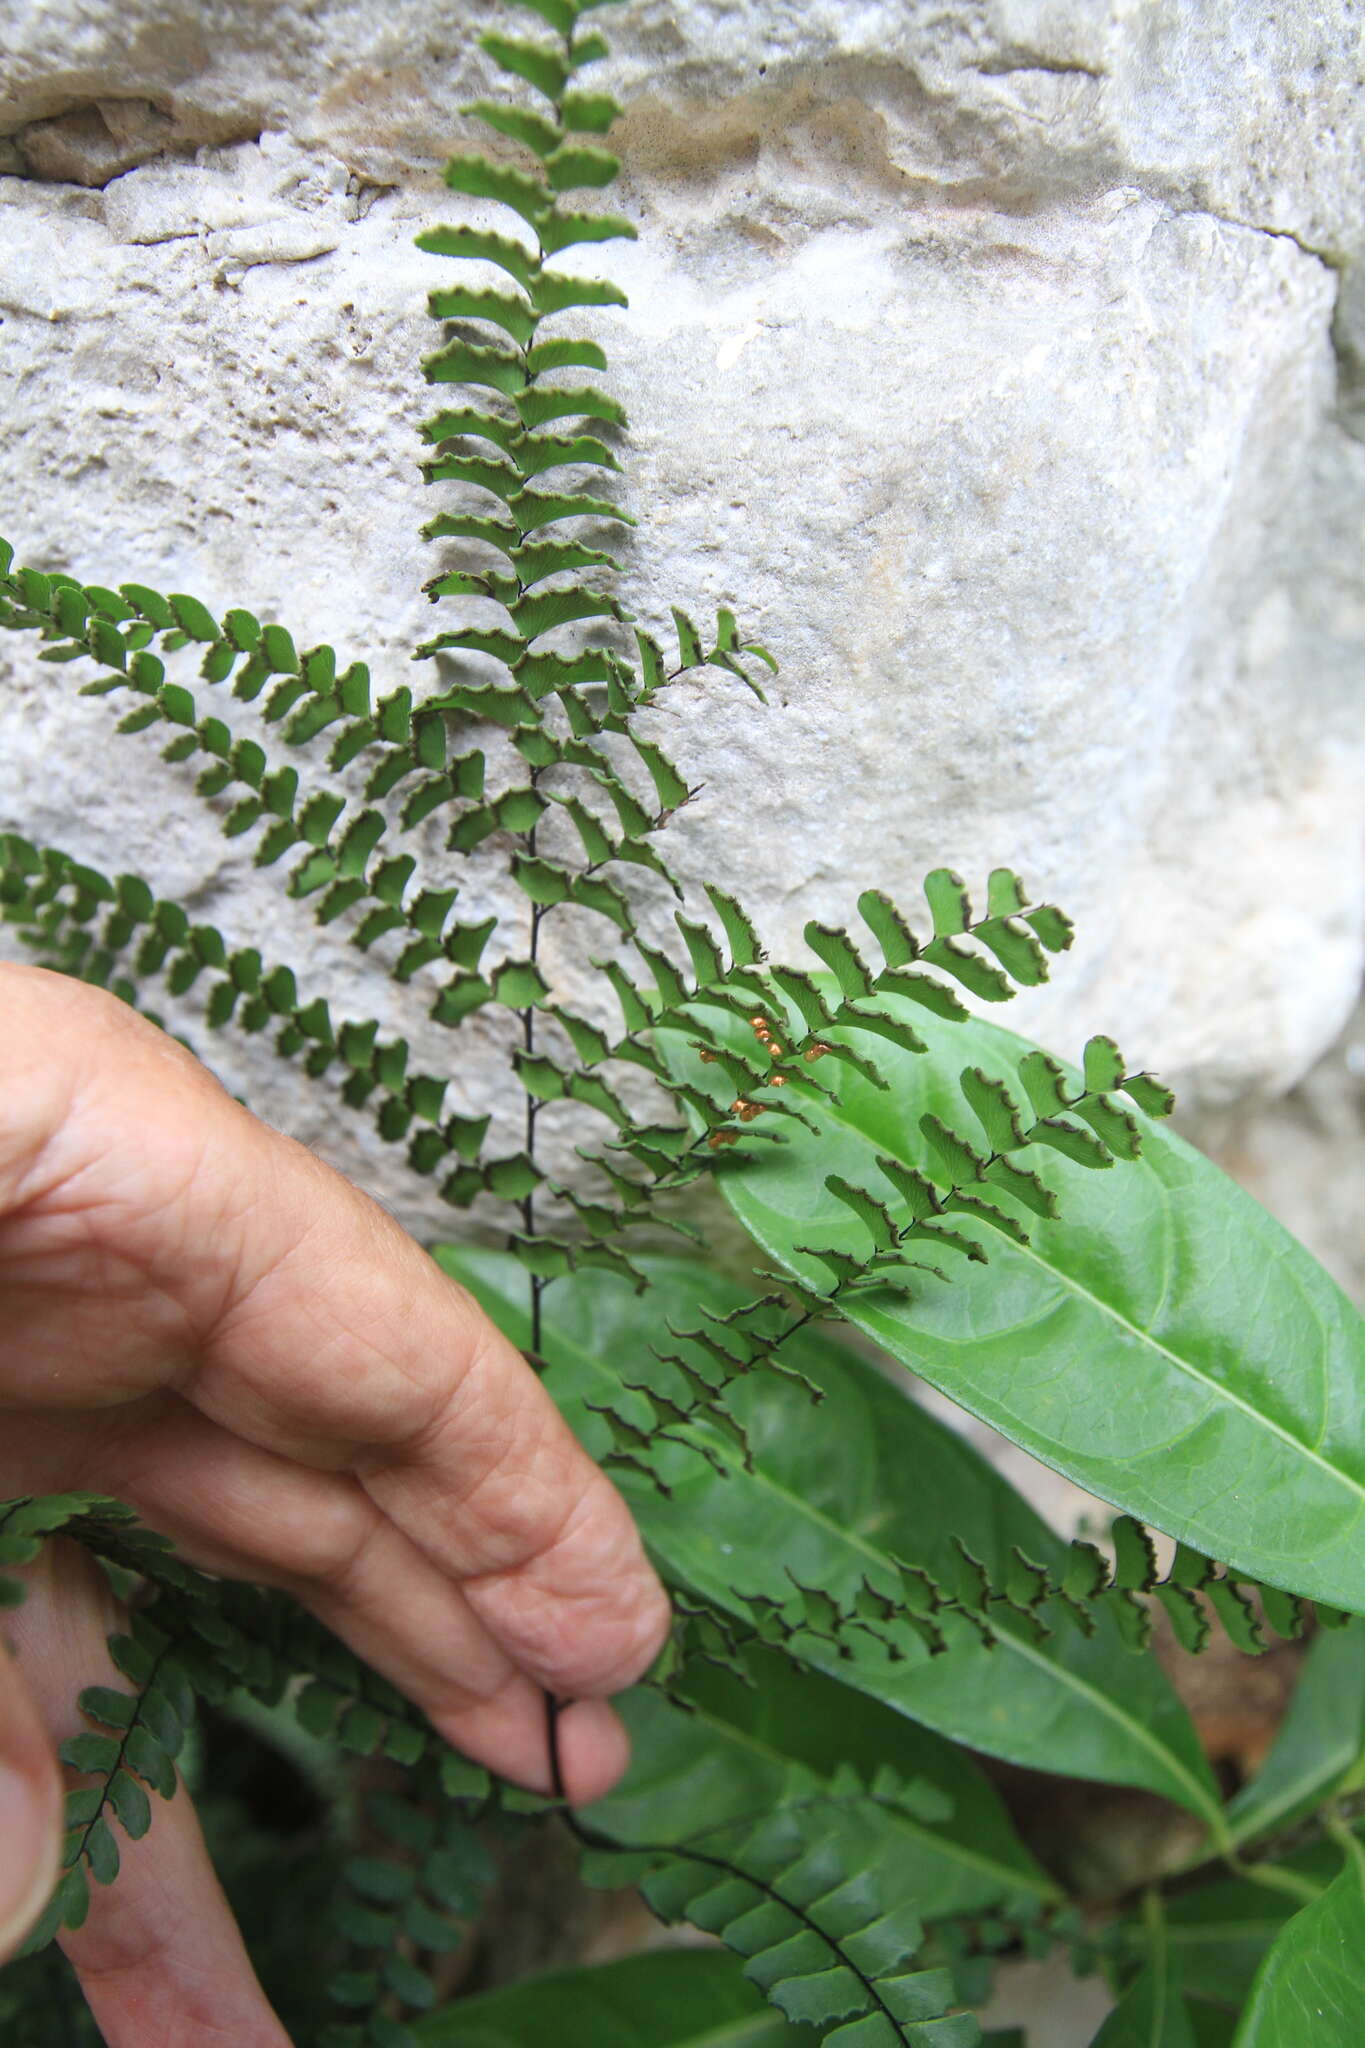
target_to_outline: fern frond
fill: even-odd
[[[344,2009],[385,2010],[397,2035],[396,2013],[418,2014],[433,2007],[438,1995],[434,1969],[418,1965],[415,1955],[438,1960],[463,1944],[497,1871],[475,1825],[480,1800],[451,1794],[438,1767],[426,1761],[410,1773],[403,1791],[374,1791],[365,1802],[368,1839],[365,1850],[346,1859],[331,1920],[345,1959],[327,1982],[328,1996]],[[323,2048],[343,2048],[348,2041],[373,2038],[365,2027],[336,2026],[324,2036]]]
[[[76,1703],[91,1727],[61,1744],[60,1761],[93,1781],[66,1793],[61,1874],[50,1901],[24,1947],[30,1953],[46,1945],[60,1928],[79,1929],[89,1912],[89,1883],[112,1884],[121,1861],[115,1826],[128,1840],[141,1840],[152,1823],[149,1791],[169,1800],[179,1787],[175,1764],[193,1715],[193,1697],[168,1639],[144,1613],[130,1617],[130,1633],[112,1636],[108,1650],[131,1690],[101,1684],[84,1688]],[[50,1536],[67,1533],[79,1540],[121,1539],[140,1559],[161,1562],[166,1554],[161,1541],[133,1528],[134,1514],[123,1504],[84,1494],[24,1498],[0,1503],[0,1564],[30,1563]],[[0,1578],[0,1604],[14,1604],[24,1594],[21,1582]]]
[[[879,891],[866,891],[859,899],[859,912],[881,947],[887,972],[877,984],[932,1002],[916,976],[893,982],[887,979],[916,960],[943,970],[985,1001],[1006,1000],[1013,993],[1009,982],[1031,987],[1048,978],[1047,952],[1067,949],[1071,942],[1071,921],[1053,905],[1029,906],[1018,877],[1010,869],[998,868],[989,876],[987,917],[974,920],[970,899],[961,878],[949,869],[934,870],[923,886],[933,922],[932,938],[922,943],[890,900]],[[963,943],[972,938],[995,956],[995,967]]]
[[[274,1026],[274,1048],[283,1058],[301,1058],[308,1078],[335,1086],[349,1107],[362,1108],[376,1095],[375,1124],[380,1136],[392,1144],[406,1140],[415,1121],[419,1129],[409,1144],[408,1164],[426,1176],[449,1164],[452,1153],[465,1162],[477,1157],[489,1119],[446,1114],[447,1081],[432,1074],[408,1071],[409,1047],[402,1038],[381,1039],[375,1019],[333,1022],[325,999],[301,996],[291,969],[266,964],[255,949],[233,949],[214,925],[191,924],[178,903],[157,899],[142,878],[126,874],[112,881],[55,849],[36,850],[14,835],[0,835],[0,912],[51,966],[135,1000],[135,985],[115,975],[122,959],[139,980],[157,975],[176,998],[193,992],[206,1022],[214,1031],[234,1026],[249,1035]],[[488,1001],[519,1002],[521,989],[506,989],[500,999],[490,984]]]
[[[821,2027],[823,2040],[843,2048],[969,2048],[981,2038],[976,2021],[968,2015],[948,2016],[955,1997],[949,1972],[916,1967],[924,1931],[912,1890],[908,1890],[874,1806],[851,1791],[847,1798],[785,1803],[763,1818],[718,1829],[658,1850],[618,1850],[588,1838],[582,1865],[588,1882],[603,1885],[637,1884],[657,1915],[666,1922],[685,1920],[716,1936],[745,1960],[745,1973],[790,2020]]]
[[[0,1567],[30,1564],[39,1554],[48,1537],[62,1533],[70,1524],[102,1514],[111,1523],[132,1523],[136,1519],[134,1511],[126,1505],[81,1491],[54,1495],[24,1496],[0,1503]],[[0,1572],[0,1608],[18,1606],[25,1596],[24,1583]]]
[[[320,895],[317,917],[324,924],[368,901],[370,910],[362,946],[405,923],[413,933],[399,973],[402,979],[442,956],[441,935],[429,929],[430,891],[422,895],[420,915],[411,902],[393,899],[393,863],[384,861],[379,846],[390,829],[412,830],[439,807],[465,803],[482,795],[486,760],[479,750],[449,758],[443,704],[418,705],[404,688],[372,706],[368,670],[356,663],[338,678],[332,649],[323,648],[299,658],[282,628],[249,626],[272,645],[268,659],[287,679],[266,707],[266,717],[283,717],[303,693],[307,701],[283,731],[288,744],[302,746],[339,717],[347,719],[331,750],[331,766],[340,770],[368,748],[377,755],[357,809],[335,788],[307,789],[293,765],[275,769],[257,741],[237,738],[221,717],[200,718],[192,691],[164,680],[164,664],[143,649],[135,649],[121,667],[89,622],[77,648],[113,671],[90,689],[101,695],[126,686],[145,699],[118,727],[125,734],[164,722],[178,732],[165,757],[178,762],[203,753],[209,764],[196,785],[199,796],[211,800],[237,786],[242,792],[221,825],[229,838],[259,829],[256,864],[270,866],[291,851],[303,855],[290,877],[291,895]],[[49,606],[8,620],[47,632],[59,596],[79,604],[109,595],[65,578],[48,591]],[[166,599],[140,586],[127,586],[147,614],[169,618],[176,603],[184,615],[189,600]],[[414,775],[418,778],[395,820],[372,806]],[[248,660],[233,693],[253,697],[259,685]],[[229,613],[242,649],[251,639],[244,613]],[[3,587],[28,588],[34,572],[19,570]],[[230,665],[208,680],[226,681]],[[163,650],[176,632],[162,631]]]
[[[935,1656],[952,1652],[943,1623],[955,1617],[989,1647],[1003,1626],[1043,1643],[1060,1628],[1076,1628],[1091,1636],[1107,1616],[1127,1649],[1140,1654],[1150,1645],[1153,1599],[1164,1609],[1183,1648],[1197,1654],[1208,1646],[1214,1619],[1244,1654],[1261,1654],[1267,1647],[1263,1623],[1290,1640],[1302,1635],[1310,1609],[1306,1600],[1236,1574],[1181,1544],[1167,1575],[1159,1574],[1151,1532],[1126,1516],[1113,1523],[1114,1565],[1089,1541],[1073,1541],[1059,1570],[1051,1571],[1015,1547],[1003,1577],[994,1575],[959,1542],[950,1579],[895,1557],[867,1574],[858,1588],[839,1590],[785,1582],[775,1572],[735,1588],[732,1611],[743,1620],[735,1641],[754,1640],[777,1649],[797,1664],[836,1656],[847,1665],[873,1655],[901,1662],[915,1637]],[[1324,1626],[1336,1626],[1345,1618],[1329,1608],[1317,1610]]]
[[[335,1087],[349,1108],[370,1107],[381,1139],[406,1144],[408,1165],[423,1176],[444,1174],[438,1188],[444,1202],[463,1209],[482,1197],[518,1205],[546,1179],[523,1155],[485,1159],[481,1150],[490,1119],[447,1111],[448,1082],[434,1074],[409,1070],[409,1049],[402,1037],[381,1038],[375,1019],[333,1021],[326,1000],[301,994],[291,969],[267,964],[255,949],[234,949],[216,926],[190,922],[177,903],[156,898],[144,880],[131,874],[112,880],[57,849],[37,849],[13,835],[0,835],[0,910],[48,964],[137,1002],[137,983],[156,976],[176,998],[192,995],[209,1027],[254,1033],[272,1028],[274,1048],[282,1057],[301,1060],[308,1078]],[[592,1068],[614,1056],[604,1034],[570,1016],[563,1034],[574,1056],[558,1051],[516,1052],[512,1063],[522,1085],[538,1102],[571,1101],[605,1118],[618,1133],[632,1128],[632,1115]],[[456,927],[470,934],[465,966],[438,996],[433,1013],[440,1022],[456,1024],[478,1006],[545,1010],[547,1023],[558,1020],[546,981],[532,961],[506,961],[484,975],[478,971],[479,954],[492,926]],[[602,1212],[565,1185],[550,1183],[547,1190],[598,1238],[616,1236],[643,1220],[614,1205]],[[559,1271],[595,1263],[636,1277],[630,1262],[603,1246],[561,1243],[554,1254]],[[442,925],[449,900],[438,896],[429,907],[432,928]],[[574,901],[592,901],[581,881],[570,876]],[[392,885],[400,894],[406,877],[398,875]],[[402,957],[393,971],[406,979]],[[411,913],[423,917],[421,897]]]

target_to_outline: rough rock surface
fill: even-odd
[[[1207,1109],[1238,1109],[1287,1089],[1338,1035],[1359,986],[1365,930],[1362,522],[1365,190],[1357,10],[1345,0],[1279,6],[893,0],[631,0],[601,18],[616,48],[600,79],[624,100],[622,203],[641,238],[605,252],[633,305],[602,328],[630,414],[628,601],[647,620],[730,601],[784,664],[767,712],[727,686],[678,693],[658,732],[707,791],[676,832],[676,865],[736,887],[789,955],[808,916],[845,920],[868,883],[912,902],[924,870],[945,861],[973,878],[1005,860],[1076,914],[1081,938],[1050,989],[1014,1005],[1010,1022],[1071,1052],[1087,1029],[1110,1027]],[[442,267],[411,249],[414,230],[450,212],[435,166],[469,132],[453,109],[493,83],[473,44],[485,7],[394,1],[1,0],[0,203],[0,527],[34,565],[194,592],[216,609],[243,602],[405,680],[409,648],[430,629],[415,425],[430,407],[415,362],[432,341],[422,298]],[[137,869],[286,955],[312,984],[319,937],[225,844],[145,739],[108,744],[111,711],[17,645],[0,675],[0,822]],[[283,1092],[267,1094],[280,1120],[320,1135]]]

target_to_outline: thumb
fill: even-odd
[[[0,1964],[20,1945],[45,1906],[58,1877],[62,1836],[63,1788],[58,1763],[30,1693],[0,1639]]]

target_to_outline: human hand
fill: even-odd
[[[0,1495],[87,1490],[124,1498],[202,1569],[285,1588],[412,1699],[451,1744],[532,1789],[550,1791],[543,1690],[574,1700],[559,1719],[567,1794],[580,1804],[605,1793],[627,1764],[626,1733],[604,1697],[640,1677],[666,1635],[668,1608],[620,1496],[581,1449],[533,1373],[475,1305],[378,1206],[302,1148],[254,1120],[178,1045],[112,998],[44,970],[0,965]],[[285,2040],[252,1978],[183,1795],[128,1852],[118,1884],[96,1892],[85,1928],[63,1938],[111,2048],[231,2039],[236,2048],[275,2048]],[[87,1683],[120,1683],[103,1654],[108,1591],[82,1554],[52,1546],[32,1572],[32,1597],[5,1622],[31,1693],[11,1667],[0,1667],[0,1759],[33,1794],[27,1833],[0,1780],[0,1955],[21,1937],[27,1890],[51,1883],[58,1804],[51,1744],[73,1732],[70,1701]]]

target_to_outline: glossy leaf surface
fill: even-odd
[[[1023,1847],[995,1790],[964,1752],[870,1699],[820,1675],[796,1671],[774,1653],[757,1651],[744,1659],[753,1684],[698,1663],[683,1687],[691,1712],[641,1688],[619,1703],[632,1737],[632,1766],[622,1786],[587,1812],[589,1822],[621,1841],[675,1842],[786,1798],[834,1793],[836,1773],[851,1763],[867,1783],[880,1768],[891,1767],[899,1779],[920,1781],[942,1795],[943,1814],[927,1820],[908,1803],[888,1799],[883,1818],[911,1892],[926,1917],[977,1911],[1009,1894],[1055,1899],[1057,1891]]]
[[[955,1258],[946,1281],[920,1274],[914,1295],[854,1293],[842,1305],[851,1320],[920,1375],[1033,1454],[1101,1497],[1256,1578],[1354,1610],[1365,1610],[1365,1325],[1327,1274],[1280,1225],[1189,1145],[1141,1117],[1142,1159],[1098,1173],[1032,1146],[1028,1160],[1058,1199],[1057,1221],[1031,1215],[998,1188],[990,1198],[1026,1226],[1031,1242],[1020,1246],[966,1214],[952,1220],[988,1253],[982,1265]],[[828,1274],[801,1247],[833,1245],[862,1260],[871,1248],[867,1231],[825,1184],[831,1174],[876,1192],[899,1223],[909,1212],[876,1165],[878,1154],[923,1171],[931,1162],[919,1119],[927,1113],[968,1128],[958,1077],[969,1064],[1004,1082],[1015,1077],[1026,1042],[984,1022],[946,1026],[919,1008],[912,1019],[931,1049],[918,1057],[880,1040],[876,1051],[886,1090],[830,1059],[835,1096],[820,1096],[797,1076],[788,1090],[819,1128],[786,1125],[787,1143],[727,1169],[722,1183],[735,1211],[763,1248],[799,1277],[828,1285]]]
[[[1353,1840],[1345,1868],[1324,1894],[1296,1914],[1284,1927],[1262,1965],[1234,2038],[1234,2048],[1288,2048],[1300,2042],[1312,2048],[1359,2048],[1365,2026],[1365,1851]]]
[[[1340,1853],[1330,1842],[1318,1841],[1286,1858],[1269,1873],[1271,1879],[1227,1876],[1174,1894],[1165,1901],[1163,1939],[1173,1976],[1192,2005],[1205,2000],[1234,2015],[1240,2010],[1271,1944],[1313,1890],[1325,1890],[1340,1869]],[[1149,1945],[1148,1928],[1136,1917],[1125,1929],[1135,1958],[1147,1956]],[[1293,1883],[1295,1891],[1279,1888],[1280,1881]]]
[[[413,2031],[424,2048],[529,2048],[532,2043],[554,2043],[556,2048],[815,2048],[820,2036],[811,2027],[795,2026],[765,2005],[762,1994],[744,1980],[739,1962],[723,1952],[668,1950],[592,1968],[557,1972],[455,2003],[419,2021]]]
[[[717,1433],[708,1445],[726,1476],[681,1446],[669,1455],[670,1500],[627,1472],[617,1475],[655,1555],[671,1578],[738,1612],[733,1590],[769,1583],[786,1595],[790,1579],[851,1594],[869,1569],[886,1570],[893,1554],[947,1577],[957,1569],[956,1536],[1003,1579],[1016,1543],[1040,1563],[1060,1566],[1065,1548],[997,1471],[872,1366],[824,1338],[803,1334],[782,1354],[824,1390],[818,1411],[790,1384],[756,1373],[732,1397],[754,1453],[755,1471],[746,1473],[738,1448]],[[907,1629],[904,1662],[890,1663],[882,1652],[844,1662],[832,1648],[824,1665],[831,1675],[960,1742],[1035,1768],[1048,1769],[1062,1753],[1072,1774],[1154,1789],[1218,1824],[1222,1808],[1192,1726],[1154,1661],[1129,1654],[1106,1619],[1093,1639],[1067,1627],[1042,1645],[1001,1621],[998,1647],[986,1649],[965,1624],[948,1621],[951,1652],[933,1659]],[[647,1261],[651,1289],[643,1300],[615,1275],[591,1272],[558,1279],[544,1296],[547,1383],[592,1452],[607,1449],[605,1429],[585,1408],[641,1377],[653,1344],[670,1345],[665,1325],[695,1326],[703,1304],[724,1314],[747,1297],[733,1284],[691,1261]],[[472,1290],[513,1341],[525,1346],[529,1332],[525,1277],[505,1255],[442,1246],[438,1260]]]

